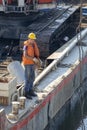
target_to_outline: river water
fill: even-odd
[[[47,126],[45,130],[87,130],[87,79],[86,79],[80,88],[82,88],[77,91],[76,93],[75,91],[74,98],[66,103],[66,107],[65,105],[62,109],[61,112],[58,112],[55,117],[55,118],[49,121],[50,122],[48,126]]]

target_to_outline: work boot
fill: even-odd
[[[26,91],[24,96],[28,99],[32,99],[32,98]]]
[[[31,96],[35,96],[33,97],[37,96],[36,92],[35,94],[33,90],[29,90],[29,95]]]

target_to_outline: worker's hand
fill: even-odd
[[[35,64],[38,64],[39,61],[38,60],[35,56],[33,59],[33,60]]]
[[[33,60],[36,66],[39,68],[41,67],[42,61],[38,58],[34,57]]]

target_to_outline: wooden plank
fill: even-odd
[[[87,28],[87,23],[82,23],[81,26],[83,28]]]
[[[46,59],[56,59],[60,57],[62,53],[60,52],[56,52],[54,53],[50,56]]]

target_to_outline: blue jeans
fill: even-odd
[[[29,90],[31,90],[33,86],[33,83],[35,79],[35,66],[33,65],[25,65],[25,92],[29,92]]]

